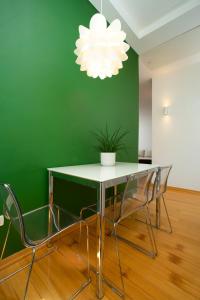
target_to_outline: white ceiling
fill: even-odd
[[[190,57],[194,56],[198,53],[200,53],[200,25],[194,29],[183,34],[178,36],[175,38],[157,47],[152,49],[141,55],[141,59],[146,66],[152,70],[155,70],[171,64],[175,62],[178,62]]]
[[[103,13],[109,22],[110,22],[117,18],[121,20],[123,29],[127,34],[127,41],[136,52],[141,55],[141,58],[146,65],[152,70],[161,67],[178,59],[190,56],[200,51],[200,23],[200,0],[103,0]],[[88,0],[100,11],[100,0]]]

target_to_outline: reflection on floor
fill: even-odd
[[[200,299],[200,198],[200,194],[191,192],[170,190],[167,194],[166,200],[174,232],[170,234],[154,229],[159,253],[157,259],[152,259],[120,242],[120,250],[123,274],[125,283],[126,299],[141,300],[189,300]],[[84,258],[85,252],[84,244],[85,235],[82,239],[81,248],[79,245],[79,231],[68,234],[55,243],[53,251],[42,259],[40,259],[35,263],[29,288],[28,300],[66,300],[72,292],[81,285],[85,278],[86,268],[85,260],[80,257],[79,252],[79,248]],[[24,270],[0,286],[0,300],[11,300],[22,299],[27,270]],[[105,259],[104,263],[105,275],[108,279],[112,280],[121,288],[117,258],[115,252],[114,241],[112,236],[107,235],[105,246]],[[148,246],[148,240],[145,224],[129,218],[124,225],[120,230],[123,235],[142,245]],[[88,300],[96,299],[95,292],[95,276],[92,271],[92,282],[77,299]],[[95,237],[96,233],[95,222],[90,225],[90,234],[91,264],[95,267],[96,261],[95,257],[96,245]],[[21,262],[17,262],[6,268],[0,268],[0,277],[17,268]],[[105,286],[105,295],[104,300],[120,299],[109,288]],[[38,253],[38,258],[47,250],[44,249]],[[27,262],[29,257],[24,257],[23,263]],[[152,214],[155,209],[152,205]],[[164,221],[162,226],[167,226]]]

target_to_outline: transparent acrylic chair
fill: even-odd
[[[116,225],[121,223],[121,221],[139,211],[143,210],[145,214],[145,219],[147,225],[148,233],[152,248],[150,252],[127,240],[123,238],[118,236],[122,240],[128,243],[135,248],[139,250],[152,257],[155,257],[157,254],[157,249],[153,232],[149,209],[149,204],[155,197],[156,190],[157,186],[157,181],[156,179],[152,185],[152,179],[156,171],[146,171],[138,174],[129,176],[127,183],[123,192],[113,197],[106,199],[106,210],[105,215],[106,219],[110,219]],[[80,213],[81,220],[82,219],[85,211],[90,210],[93,214],[97,214],[96,204],[85,207],[83,207]]]
[[[148,171],[146,172],[142,172],[138,174],[130,176],[127,183],[121,200],[115,203],[114,214],[114,225],[115,229],[118,225],[120,225],[123,220],[136,213],[140,211],[143,211],[145,215],[147,229],[149,238],[151,245],[151,251],[147,250],[140,246],[126,239],[121,236],[117,235],[118,238],[128,244],[132,247],[144,253],[145,254],[154,258],[157,254],[157,248],[151,222],[149,207],[149,204],[154,195],[156,187],[156,182],[153,186],[150,193],[150,186],[152,178],[155,172],[153,171]]]
[[[156,187],[155,183],[153,187],[150,194],[149,189],[152,178],[155,172],[153,171],[149,171],[147,172],[142,172],[138,174],[129,176],[124,192],[113,197],[108,198],[106,201],[107,210],[105,213],[105,218],[113,227],[112,235],[114,236],[115,240],[115,244],[116,254],[117,254],[123,293],[121,293],[121,297],[123,298],[125,294],[124,291],[124,285],[121,265],[119,251],[118,241],[121,240],[137,250],[141,251],[145,254],[154,258],[157,254],[157,249],[154,235],[151,222],[149,209],[148,205],[151,200],[154,196],[154,191]],[[118,235],[117,230],[122,221],[142,209],[145,213],[146,220],[146,224],[148,231],[149,238],[151,243],[152,251],[149,251]],[[97,212],[96,207],[96,203],[87,207],[82,208],[81,213],[81,218],[84,218],[84,211],[90,210],[94,214]]]
[[[166,194],[168,180],[170,172],[172,168],[172,165],[167,166],[159,167],[158,170],[155,180],[157,185],[155,194],[152,200],[156,199],[156,208],[157,214],[156,227],[159,229],[172,233],[172,227],[168,212],[164,197],[165,192]],[[161,209],[161,201],[163,202],[163,206],[166,213],[167,219],[169,226],[169,230],[161,229],[160,225]]]
[[[81,287],[76,291],[73,294],[69,299],[74,299],[90,282],[89,255],[89,244],[88,227],[87,223],[83,220],[74,216],[65,210],[60,207],[56,205],[46,205],[32,211],[23,214],[20,205],[14,192],[11,188],[9,184],[0,184],[0,201],[3,201],[3,213],[5,217],[9,223],[7,231],[3,245],[1,255],[1,260],[3,257],[11,226],[12,225],[19,234],[22,242],[25,247],[32,249],[32,254],[31,263],[24,267],[29,267],[29,269],[23,299],[27,299],[27,293],[31,274],[33,266],[35,259],[36,250],[41,246],[51,241],[54,237],[58,235],[66,229],[73,225],[82,223],[86,226],[87,234],[87,279]],[[23,267],[3,278],[0,280],[0,284],[14,275],[25,268]]]

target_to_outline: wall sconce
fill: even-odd
[[[169,107],[168,106],[164,106],[163,109],[163,116],[168,116],[169,114]]]

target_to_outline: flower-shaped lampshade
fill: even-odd
[[[99,77],[104,80],[107,77],[111,77],[118,74],[120,69],[123,67],[122,62],[128,59],[128,57],[126,53],[130,47],[127,43],[124,42],[126,35],[121,29],[121,24],[118,19],[114,20],[107,28],[107,23],[105,17],[101,14],[97,13],[91,18],[90,23],[90,27],[89,29],[83,26],[79,26],[80,38],[76,42],[76,49],[74,52],[78,57],[76,63],[80,65],[80,71],[86,71],[88,76],[95,78]]]

